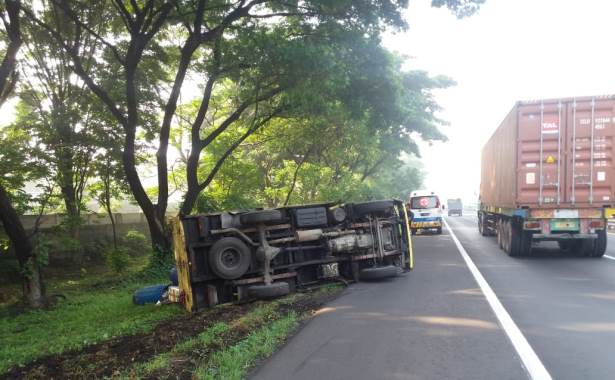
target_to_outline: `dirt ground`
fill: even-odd
[[[254,309],[258,303],[248,303],[241,305],[224,305],[198,313],[187,314],[167,320],[159,324],[150,332],[121,337],[73,351],[69,351],[62,354],[44,357],[19,368],[14,368],[7,373],[0,375],[0,379],[67,379],[100,378],[116,376],[122,373],[135,364],[147,362],[156,355],[170,351],[178,343],[196,335],[219,322],[232,322]],[[317,311],[322,305],[336,297],[342,290],[338,289],[331,292],[309,292],[293,301],[279,304],[278,315],[293,311],[300,315],[305,315]],[[189,378],[196,362],[187,357],[185,361],[174,361],[166,373],[178,378]],[[238,329],[230,332],[224,339],[227,347],[245,338],[251,332]],[[180,307],[177,305],[168,305],[164,307]]]

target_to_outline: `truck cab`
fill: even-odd
[[[442,213],[440,200],[438,195],[432,191],[421,190],[412,192],[409,199],[409,208],[412,216],[411,229],[411,233],[415,235],[418,230],[425,230],[434,231],[438,234],[442,234]]]

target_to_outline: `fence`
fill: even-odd
[[[84,247],[96,242],[112,241],[113,237],[113,230],[108,215],[104,214],[84,214],[82,217],[82,222],[80,226],[78,240]],[[116,231],[119,237],[124,235],[129,231],[138,231],[142,233],[149,239],[149,230],[145,216],[141,213],[116,213],[114,217],[116,225]],[[39,229],[42,233],[51,234],[54,232],[54,228],[60,226],[66,215],[58,214],[42,215],[39,224]],[[35,227],[37,220],[37,215],[25,215],[20,218],[27,232],[31,232]],[[49,258],[54,259],[65,259],[74,256],[74,252],[58,250],[54,250]],[[10,253],[4,257],[10,259],[14,256]],[[0,223],[0,232],[2,232],[2,226]]]

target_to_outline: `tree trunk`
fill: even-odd
[[[42,277],[41,269],[35,258],[31,256],[30,260],[31,262],[29,274],[23,278],[23,289],[24,295],[29,305],[34,308],[42,308],[45,304],[45,289]]]
[[[18,214],[12,204],[7,192],[1,184],[0,187],[0,219],[16,253],[20,268],[25,275],[22,275],[24,296],[32,307],[43,307],[45,295],[41,272],[39,267],[33,254],[33,249],[32,244],[22,224]],[[28,273],[28,265],[31,261],[30,273]]]

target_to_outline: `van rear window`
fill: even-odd
[[[410,208],[413,209],[424,209],[435,208],[439,207],[438,202],[438,198],[435,196],[425,196],[421,197],[415,197],[411,198],[410,203]]]

